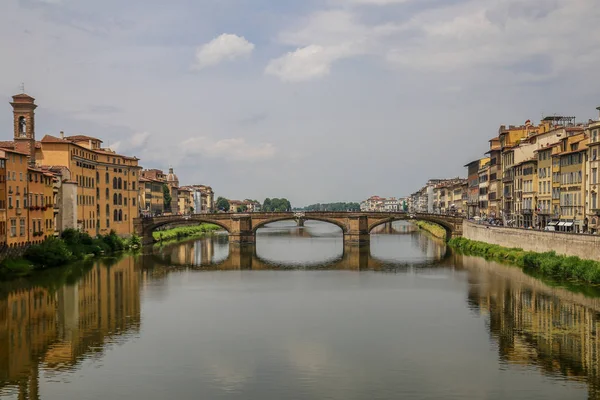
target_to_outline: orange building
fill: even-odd
[[[28,155],[14,150],[6,149],[0,149],[0,159],[4,160],[5,170],[5,178],[2,184],[3,188],[0,192],[4,193],[3,204],[6,208],[0,212],[4,215],[0,219],[6,221],[6,241],[3,243],[9,246],[19,246],[29,242],[28,217],[29,212],[27,204],[28,182]]]
[[[121,155],[101,146],[102,141],[96,138],[80,135],[64,137],[63,133],[58,137],[47,135],[38,142],[35,137],[35,99],[25,94],[13,95],[14,136],[12,141],[0,141],[0,149],[10,156],[6,160],[6,186],[8,190],[5,196],[7,203],[6,218],[8,234],[7,242],[27,242],[27,231],[31,230],[31,240],[48,236],[58,224],[60,229],[76,228],[93,236],[108,233],[112,230],[125,237],[133,232],[133,219],[138,216],[138,183],[140,167],[137,158]],[[58,220],[65,222],[60,224],[55,221],[54,210],[57,200],[53,191],[53,183],[44,177],[50,178],[50,170],[54,171],[61,166],[60,182],[63,188],[76,183],[76,194],[67,193],[63,198],[75,197],[73,202],[59,201]],[[23,185],[30,182],[34,189],[31,198],[33,209],[28,209],[26,204],[28,197]],[[35,221],[27,222],[30,210]],[[28,182],[28,171],[32,176]],[[2,220],[0,216],[0,233]]]

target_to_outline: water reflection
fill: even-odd
[[[57,289],[52,289],[52,282],[44,286],[25,287],[8,292],[7,296],[0,299],[0,396],[18,392],[19,399],[39,399],[40,365],[45,372],[46,379],[64,370],[73,370],[85,359],[101,356],[104,349],[108,344],[126,340],[140,329],[140,291],[139,272],[132,257],[125,257],[109,267],[101,263],[94,265],[76,284],[66,284]]]
[[[526,366],[535,366],[543,373],[555,378],[584,382],[588,383],[590,399],[600,398],[599,352],[600,348],[600,298],[592,298],[561,288],[552,288],[544,284],[537,279],[526,275],[519,269],[474,257],[455,255],[454,264],[469,272],[468,304],[477,313],[486,317],[489,334],[498,347],[499,358],[503,363]]]
[[[282,269],[289,268],[318,269],[381,270],[425,266],[429,266],[449,255],[445,242],[418,233],[413,226],[402,222],[387,224],[378,228],[372,235],[371,244],[366,246],[345,245],[341,231],[336,226],[317,222],[307,221],[303,228],[289,222],[274,223],[258,231],[256,245],[248,246],[230,245],[225,234],[201,240],[194,240],[156,248],[152,254],[145,255],[143,265],[175,267],[193,267],[216,268],[227,270],[243,269],[247,270]],[[404,235],[411,240],[398,241],[396,235]]]
[[[339,233],[325,224],[310,225],[303,228],[280,224],[261,230],[255,247],[230,246],[225,235],[156,248],[150,255],[126,256],[107,265],[98,263],[70,272],[53,271],[54,278],[0,284],[0,396],[13,399],[112,398],[216,398],[261,399],[266,397],[303,399],[420,398],[557,398],[599,398],[600,300],[547,285],[519,270],[476,258],[449,254],[444,244],[402,225],[383,227],[372,235],[371,247],[345,247]]]

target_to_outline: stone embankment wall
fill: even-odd
[[[520,248],[524,250],[542,253],[544,252],[555,251],[558,255],[577,256],[583,259],[600,260],[600,235],[587,235],[540,231],[513,228],[493,227],[473,223],[464,220],[463,229],[463,237],[470,240],[478,241],[510,248]]]

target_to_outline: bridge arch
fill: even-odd
[[[339,221],[323,217],[320,217],[307,215],[300,218],[306,221],[316,221],[323,222],[335,225],[341,229],[343,233],[347,233],[348,229],[346,225]],[[281,217],[275,217],[262,221],[258,223],[252,227],[252,232],[255,233],[259,229],[271,223],[282,221],[294,221],[299,219],[293,216],[283,216]]]
[[[375,221],[374,223],[370,224],[368,229],[370,234],[373,229],[381,225],[397,221],[403,221],[420,220],[432,223],[437,225],[443,228],[446,232],[446,239],[449,240],[453,235],[454,229],[453,225],[443,220],[434,217],[419,215],[412,218],[408,215],[402,216],[392,216],[388,218]]]
[[[159,228],[167,225],[186,226],[191,226],[198,225],[204,223],[216,225],[222,228],[230,234],[231,228],[226,224],[221,221],[208,218],[197,217],[187,218],[181,218],[172,219],[165,221],[161,221],[144,228],[147,233],[151,233],[155,231]]]

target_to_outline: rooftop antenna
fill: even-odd
[[[25,85],[23,81],[20,86],[21,90],[21,93],[24,94],[25,94]]]

